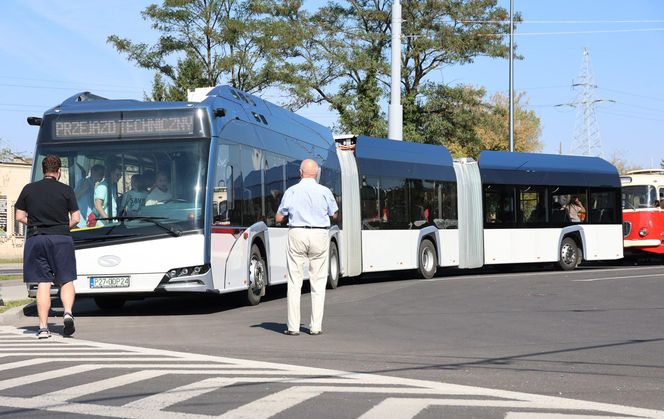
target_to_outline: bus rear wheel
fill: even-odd
[[[580,261],[580,251],[576,243],[573,239],[569,237],[565,237],[561,243],[559,258],[559,265],[562,270],[567,271],[574,270]]]
[[[112,310],[119,309],[123,307],[126,301],[125,297],[115,296],[99,296],[94,298],[95,303],[100,309],[107,310]]]
[[[421,241],[418,254],[418,273],[421,278],[428,279],[433,278],[437,270],[437,256],[435,247],[431,241],[427,239]]]
[[[340,268],[339,255],[337,246],[335,242],[331,242],[329,250],[329,267],[327,283],[327,289],[335,289],[338,287],[339,279]]]
[[[251,252],[248,269],[249,271],[249,281],[247,295],[248,303],[253,306],[259,304],[262,296],[264,296],[267,282],[267,267],[263,256],[259,247],[254,243],[251,248]]]

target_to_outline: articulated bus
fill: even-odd
[[[110,100],[88,93],[76,94],[29,123],[40,126],[32,179],[40,178],[41,160],[50,153],[62,157],[62,180],[78,191],[85,182],[106,186],[93,189],[99,201],[109,202],[105,218],[82,195],[79,202],[83,221],[72,233],[76,248],[78,279],[75,283],[77,294],[92,296],[100,308],[119,308],[129,299],[172,293],[245,293],[249,303],[258,305],[268,286],[287,282],[286,258],[287,226],[275,224],[274,216],[285,189],[299,181],[299,165],[303,159],[314,158],[322,168],[319,181],[332,190],[341,210],[337,224],[330,227],[330,264],[328,287],[336,288],[340,277],[355,277],[367,272],[416,270],[422,278],[432,278],[440,267],[474,268],[493,264],[556,263],[568,271],[583,261],[622,258],[622,235],[619,176],[614,166],[598,158],[484,151],[478,160],[453,158],[445,147],[358,136],[334,137],[328,129],[255,96],[224,86],[217,86],[200,102],[145,102],[129,100]],[[573,197],[579,197],[587,211],[582,222],[572,223],[564,210]],[[128,197],[142,196],[137,205],[125,205]],[[95,172],[105,172],[103,181]]]
[[[622,187],[622,197],[624,240],[625,252],[636,254],[651,254],[664,255],[664,169],[646,169],[630,171],[621,177]]]

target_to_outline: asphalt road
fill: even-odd
[[[270,288],[264,301],[256,307],[243,306],[243,296],[160,298],[131,302],[118,311],[99,311],[90,300],[78,299],[75,309],[77,324],[76,338],[66,342],[101,342],[216,357],[215,361],[234,359],[366,374],[393,379],[392,385],[411,385],[410,379],[464,386],[466,399],[479,388],[496,390],[483,395],[488,401],[514,392],[664,411],[664,266],[656,265],[636,267],[590,266],[569,273],[533,267],[516,273],[465,273],[453,270],[439,272],[443,276],[429,280],[410,279],[407,275],[367,277],[345,283],[336,290],[328,291],[322,336],[309,336],[304,325],[300,337],[284,336],[286,308],[285,287]],[[372,405],[366,397],[349,396],[322,400],[319,406],[329,406],[328,415],[305,405],[283,417],[356,417],[369,409],[389,409],[389,403]],[[500,408],[479,411],[467,406],[443,411],[454,417],[508,417]],[[246,387],[242,395],[248,399],[265,397],[265,388]],[[419,417],[442,417],[443,409],[428,406]],[[17,322],[19,330],[32,327],[37,319],[29,316]],[[309,318],[309,295],[302,295],[303,322]],[[509,418],[533,417],[516,408],[516,412]],[[592,410],[590,404],[572,412],[578,415]],[[598,409],[616,415],[630,413]],[[409,404],[401,400],[399,409]]]

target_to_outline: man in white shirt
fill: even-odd
[[[337,219],[338,206],[331,190],[316,181],[321,169],[314,160],[308,159],[303,161],[300,167],[300,182],[286,190],[274,220],[280,224],[287,216],[289,221],[287,264],[289,278],[287,290],[288,312],[288,324],[284,334],[296,337],[300,332],[300,301],[305,265],[309,262],[309,277],[312,305],[309,332],[312,336],[321,334],[325,292],[329,267],[329,236],[330,218]]]

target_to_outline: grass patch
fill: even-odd
[[[24,299],[22,300],[17,300],[9,301],[5,302],[5,305],[1,306],[0,307],[0,313],[2,313],[12,308],[24,306],[33,302],[35,301],[32,299]]]
[[[23,278],[23,276],[19,274],[20,275],[0,275],[0,281],[7,280],[22,280]]]
[[[12,259],[0,259],[0,264],[14,264],[23,263],[23,259],[21,258],[14,258]]]

